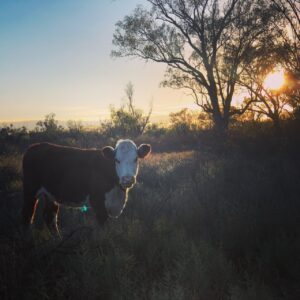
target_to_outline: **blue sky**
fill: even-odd
[[[133,10],[137,4],[145,4],[146,1],[128,0],[0,0],[0,121],[40,119],[48,113],[54,112],[59,120],[77,119],[86,120],[98,120],[107,116],[110,104],[120,105],[124,96],[124,89],[129,80],[134,84],[136,105],[146,110],[153,99],[154,104],[154,114],[163,115],[192,104],[192,100],[183,93],[169,89],[159,88],[159,83],[163,78],[165,66],[127,58],[113,59],[109,56],[112,49],[112,39],[115,23]]]

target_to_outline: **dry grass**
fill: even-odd
[[[22,240],[17,233],[9,236],[0,235],[0,299],[155,299],[229,299],[233,300],[260,299],[299,299],[299,256],[300,250],[298,213],[300,209],[298,199],[300,184],[298,163],[291,159],[276,154],[263,160],[244,156],[239,151],[230,156],[186,151],[154,154],[141,163],[138,185],[130,192],[128,205],[119,219],[109,221],[103,229],[96,226],[92,211],[85,214],[75,210],[62,209],[60,223],[64,236],[63,241],[40,237],[29,243]],[[20,175],[17,171],[19,157],[4,157],[0,166],[8,166],[11,173]],[[10,176],[6,181],[10,190],[14,187],[9,182],[15,178]]]

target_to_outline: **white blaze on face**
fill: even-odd
[[[115,160],[115,165],[116,171],[119,181],[120,186],[116,185],[111,191],[105,194],[105,205],[108,215],[112,217],[118,217],[122,212],[126,204],[128,190],[134,185],[136,181],[136,177],[138,170],[138,158],[144,158],[150,154],[151,150],[151,146],[148,144],[141,144],[138,148],[133,141],[126,139],[128,140],[119,140],[116,145],[115,149],[110,146],[106,146],[102,148],[102,153],[105,158],[109,160]]]
[[[115,186],[111,191],[105,194],[105,205],[107,212],[110,217],[112,217],[116,218],[120,216],[126,204],[127,200],[127,190],[124,191],[117,186]]]
[[[136,177],[138,170],[138,154],[137,147],[133,141],[129,140],[120,140],[117,144],[115,150],[115,156],[116,172],[119,178],[120,184],[125,188],[130,188],[136,181]]]
[[[138,148],[133,141],[126,139],[128,140],[119,140],[116,145],[115,149],[110,146],[106,146],[102,148],[102,154],[106,159],[115,161],[115,167],[116,173],[119,179],[119,184],[125,189],[130,188],[134,185],[136,181],[136,177],[138,170],[138,158],[145,158],[150,154],[151,150],[151,146],[148,144],[141,144]]]

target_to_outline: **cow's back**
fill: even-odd
[[[44,187],[48,191],[59,201],[81,202],[88,192],[92,166],[94,165],[93,161],[100,155],[96,150],[84,150],[76,148],[61,146],[47,143],[33,144],[25,153],[23,159],[23,167],[24,185]]]

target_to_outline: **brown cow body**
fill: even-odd
[[[79,206],[89,196],[91,206],[95,210],[97,219],[100,224],[104,223],[108,216],[105,207],[105,193],[109,192],[114,186],[118,185],[118,178],[116,174],[113,160],[107,160],[103,155],[102,150],[84,150],[76,148],[66,147],[45,143],[31,145],[23,157],[23,190],[24,194],[23,215],[23,225],[28,226],[33,220],[37,199],[38,192],[42,189],[44,189],[55,198],[56,201],[46,201],[44,216],[45,222],[50,226],[57,214],[58,210],[58,204],[63,204]]]
[[[127,198],[127,192],[135,183],[138,170],[138,158],[145,158],[151,151],[151,145],[143,144],[137,147],[133,141],[129,140],[119,140],[115,148],[107,146],[100,150],[90,149],[83,149],[61,146],[48,143],[42,143],[31,145],[24,155],[23,160],[23,192],[24,198],[22,214],[23,222],[23,226],[26,230],[33,221],[38,199],[39,198],[45,202],[43,216],[46,223],[51,230],[58,231],[56,219],[60,204],[75,206],[80,206],[87,199],[89,199],[90,205],[94,209],[98,223],[102,224],[107,220],[108,216],[117,217],[121,214],[126,204]]]

